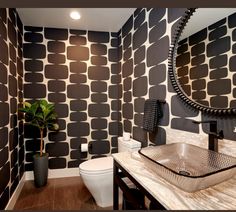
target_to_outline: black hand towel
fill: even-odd
[[[158,125],[159,120],[163,117],[163,115],[162,106],[160,101],[155,99],[149,99],[145,101],[144,108],[143,125],[143,129],[149,132],[154,132],[156,129]]]

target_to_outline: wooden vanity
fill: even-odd
[[[143,194],[155,204],[158,205],[159,203],[169,210],[236,210],[236,176],[227,181],[224,182],[209,188],[192,193],[185,192],[174,186],[155,174],[149,169],[144,165],[144,163],[137,153],[122,152],[122,153],[113,154],[114,162],[114,200],[113,209],[118,211],[118,197],[118,189],[120,186],[121,190],[127,190],[127,186],[125,184],[122,180],[124,176],[129,178]]]

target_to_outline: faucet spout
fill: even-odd
[[[217,131],[217,121],[215,120],[199,121],[195,121],[194,119],[193,123],[198,124],[209,123],[210,125],[210,132],[207,134],[209,135],[208,138],[208,149],[211,150],[218,152],[218,139],[223,139],[224,137],[223,130],[219,131],[219,134]]]

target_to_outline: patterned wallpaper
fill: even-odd
[[[173,129],[195,133],[209,132],[209,125],[197,125],[192,123],[192,120],[206,120],[213,119],[218,121],[218,128],[224,130],[225,139],[236,140],[236,133],[233,132],[236,121],[235,117],[222,117],[206,115],[190,107],[181,101],[174,91],[168,76],[168,55],[169,47],[171,43],[171,39],[178,23],[178,20],[186,10],[183,8],[156,8],[150,9],[143,8],[137,9],[122,28],[121,39],[122,54],[123,56],[121,61],[122,65],[122,80],[121,84],[123,89],[122,102],[122,115],[123,129],[128,132],[131,132],[134,138],[142,142],[144,147],[150,142],[158,144],[162,144],[166,143],[167,129]],[[165,99],[167,103],[163,105],[164,115],[160,123],[156,133],[146,133],[142,128],[144,101],[148,98]],[[199,40],[202,37],[198,36]],[[235,63],[231,62],[232,66]]]
[[[22,43],[23,27],[14,9],[0,9],[0,48],[5,50],[0,52],[0,83],[1,89],[0,100],[0,206],[3,210],[14,191],[24,171],[24,156],[26,171],[32,170],[32,154],[39,150],[39,135],[37,130],[28,126],[23,126],[21,114],[16,114],[17,106],[23,99],[22,85],[24,89],[24,97],[26,101],[44,98],[56,104],[60,133],[49,132],[45,140],[45,148],[50,153],[49,168],[53,169],[78,167],[80,163],[87,159],[105,156],[117,151],[117,137],[122,134],[123,129],[129,132],[145,146],[150,142],[158,144],[166,143],[167,129],[174,129],[196,133],[208,132],[207,125],[200,126],[193,124],[191,120],[217,119],[219,124],[219,129],[223,129],[227,139],[236,140],[236,135],[233,131],[236,121],[235,117],[219,117],[204,115],[183,103],[177,96],[169,80],[168,73],[168,57],[169,45],[179,19],[186,9],[180,8],[156,8],[152,9],[140,8],[135,11],[119,32],[115,33],[86,31],[67,29],[59,29],[25,26],[24,31],[24,68],[22,62]],[[167,103],[163,105],[164,114],[156,133],[148,134],[142,130],[142,122],[144,101],[148,98],[165,99]],[[81,143],[91,143],[92,147],[88,154],[80,151]],[[23,140],[23,127],[25,136]],[[24,76],[24,83],[21,81]]]
[[[17,114],[18,105],[21,105],[23,98],[23,74],[22,51],[22,42],[23,26],[17,14],[15,9],[6,9],[1,8],[0,11],[0,91],[0,164],[0,210],[4,209],[17,186],[24,172],[24,151],[23,128],[22,116]]]
[[[105,156],[109,154],[117,151],[117,137],[121,131],[119,104],[118,98],[122,87],[117,85],[120,81],[117,50],[118,42],[118,34],[114,33],[48,28],[24,26],[24,60],[25,74],[24,95],[25,101],[30,101],[43,98],[55,104],[60,130],[59,132],[49,132],[47,138],[45,138],[45,146],[46,150],[49,154],[49,168],[54,169],[78,167],[80,163],[87,159]],[[25,125],[26,158],[25,167],[26,171],[32,170],[32,157],[35,152],[39,150],[39,134],[36,129],[32,129],[32,127]],[[88,154],[80,151],[80,147],[82,143],[88,143],[91,147]]]
[[[78,167],[80,163],[87,159],[104,156],[117,151],[117,137],[122,134],[123,130],[132,133],[134,139],[141,141],[144,147],[150,142],[161,144],[166,143],[166,129],[169,128],[196,133],[208,132],[208,125],[199,126],[191,122],[196,119],[217,119],[219,123],[219,128],[224,130],[226,138],[235,140],[235,133],[233,133],[234,119],[230,118],[209,117],[188,106],[180,100],[173,89],[168,76],[168,53],[171,39],[180,18],[186,9],[182,8],[166,8],[152,9],[142,8],[136,10],[134,14],[130,17],[119,32],[115,33],[33,27],[25,26],[24,36],[25,96],[26,100],[45,98],[56,104],[56,109],[59,115],[59,122],[61,129],[59,133],[49,132],[45,146],[50,155],[49,165],[50,169]],[[144,100],[148,98],[166,99],[167,103],[163,105],[164,115],[156,132],[148,135],[142,128]],[[38,136],[33,130],[29,130],[27,125],[25,130],[26,152],[26,170],[32,170],[32,156],[34,152],[39,150],[39,146],[32,145],[33,140],[39,143]],[[90,143],[92,147],[88,154],[80,151],[80,143]]]
[[[186,93],[190,98],[204,105],[208,106],[221,108],[236,107],[236,74],[234,74],[236,67],[236,52],[235,48],[236,34],[236,26],[235,22],[236,18],[236,13],[224,18],[181,41],[177,51],[178,56],[176,57],[177,73],[179,82]],[[198,13],[197,9],[196,13]]]

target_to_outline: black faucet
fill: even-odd
[[[224,137],[223,130],[220,130],[218,134],[217,129],[217,121],[213,120],[209,120],[207,121],[194,121],[192,122],[198,124],[205,123],[209,123],[210,125],[210,132],[207,134],[209,135],[208,140],[208,149],[211,150],[218,152],[218,139],[223,139]]]

